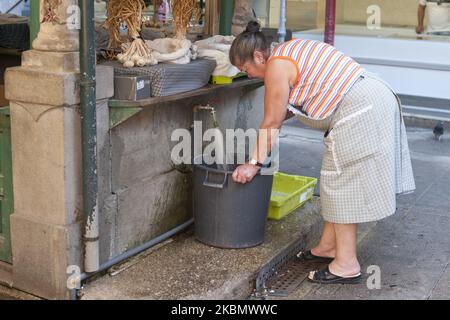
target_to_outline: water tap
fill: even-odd
[[[201,110],[205,110],[210,111],[213,119],[213,125],[216,129],[217,128],[219,127],[218,122],[216,116],[216,111],[214,107],[208,104],[206,105],[197,105],[193,107],[193,112],[195,113]]]
[[[215,108],[213,107],[208,104],[206,105],[197,105],[193,107],[193,112],[198,112],[200,110],[208,110],[212,112],[215,112]]]

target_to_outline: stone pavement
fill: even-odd
[[[196,240],[192,229],[176,236],[155,250],[151,249],[130,260],[125,264],[122,272],[113,276],[115,268],[103,276],[84,286],[82,299],[88,300],[99,299],[185,299],[189,300],[216,299],[246,299],[253,290],[257,271],[275,256],[280,250],[302,237],[305,241],[305,245],[311,245],[317,240],[320,233],[320,216],[317,209],[317,200],[308,203],[281,221],[270,221],[267,226],[264,244],[256,247],[245,249],[224,249],[208,246]]]
[[[448,232],[450,226],[450,138],[445,137],[442,142],[433,141],[431,129],[407,128],[417,186],[415,193],[398,197],[398,211],[395,215],[380,222],[361,225],[358,233],[359,245],[359,256],[364,272],[370,266],[379,266],[381,273],[381,289],[368,290],[365,280],[359,285],[350,286],[340,285],[317,285],[304,281],[296,291],[284,299],[430,299],[450,298],[450,236]],[[250,291],[256,271],[285,247],[303,234],[309,234],[307,246],[311,246],[317,238],[321,222],[318,218],[319,204],[316,200],[279,222],[268,222],[266,243],[256,248],[241,250],[228,250],[213,248],[199,243],[193,236],[192,231],[176,237],[173,242],[157,250],[129,269],[114,277],[105,276],[85,286],[84,299],[136,298],[141,299],[244,299]],[[287,173],[318,177],[323,149],[321,132],[305,128],[294,120],[289,122],[282,128],[280,170]],[[282,299],[272,297],[268,299]]]
[[[273,299],[450,299],[450,134],[445,135],[442,142],[433,141],[431,129],[411,127],[407,129],[417,187],[416,193],[398,197],[398,213],[380,222],[361,225],[358,232],[359,246],[359,258],[364,272],[370,266],[379,266],[381,273],[381,288],[369,290],[365,281],[358,285],[316,285],[305,281],[290,295],[282,298],[268,297]],[[192,229],[127,261],[123,270],[116,275],[104,275],[85,285],[83,299],[245,299],[252,290],[256,273],[284,248],[301,237],[305,238],[305,246],[310,247],[316,242],[320,233],[321,219],[319,213],[319,202],[317,198],[280,221],[268,222],[265,244],[254,248],[235,250],[213,248],[195,241]],[[323,149],[321,132],[305,128],[294,120],[289,122],[282,128],[280,171],[288,173],[318,177]]]
[[[106,275],[84,286],[83,299],[246,299],[254,289],[256,273],[282,250],[300,238],[304,239],[306,248],[312,245],[319,239],[322,219],[319,213],[319,202],[316,197],[312,202],[306,204],[280,221],[269,221],[266,228],[265,243],[255,248],[233,250],[216,248],[205,245],[196,240],[192,230],[174,237],[172,241],[157,249],[144,252],[131,267],[114,276]],[[319,132],[308,132],[301,139],[290,134],[281,140],[281,171],[299,175],[318,176],[323,148]]]

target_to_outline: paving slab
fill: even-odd
[[[251,294],[255,284],[256,275],[259,269],[269,261],[283,248],[304,236],[308,245],[316,242],[320,232],[319,227],[321,220],[318,210],[318,200],[314,199],[280,221],[269,221],[267,225],[265,242],[261,245],[253,248],[243,249],[222,249],[206,245],[196,240],[192,229],[173,238],[171,242],[146,256],[140,261],[124,271],[114,276],[106,275],[84,286],[83,293],[83,299],[227,299],[245,299]]]
[[[83,299],[246,299],[254,288],[256,275],[258,270],[285,248],[302,237],[305,239],[305,246],[310,247],[318,241],[322,225],[319,201],[317,197],[280,221],[269,221],[266,230],[266,241],[260,246],[248,249],[221,249],[208,246],[197,241],[192,230],[174,237],[172,242],[152,252],[130,267],[115,276],[106,275],[84,286]],[[280,143],[280,171],[285,173],[315,177],[319,176],[322,155],[324,146],[322,141],[323,133],[316,130],[307,130],[300,132],[295,128],[297,121],[293,121],[293,126],[284,126]]]

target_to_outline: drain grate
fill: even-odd
[[[290,245],[283,250],[274,258],[261,268],[256,278],[255,292],[254,297],[259,298],[264,298],[265,295],[281,296],[285,296],[294,291],[306,278],[309,272],[309,271],[319,269],[325,265],[321,263],[301,262],[296,259],[296,254],[300,251],[305,250],[306,236],[304,236],[294,243]]]
[[[266,282],[266,286],[269,290],[269,292],[277,295],[286,296],[291,293],[300,286],[301,283],[306,280],[309,273],[312,270],[320,269],[324,264],[319,263],[303,262],[296,260],[294,256],[290,261],[279,270]]]

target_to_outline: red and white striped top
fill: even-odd
[[[286,59],[292,61],[297,68],[297,76],[296,81],[290,93],[289,102],[291,105],[298,108],[310,118],[318,120],[324,119],[334,111],[344,96],[363,72],[364,70],[359,64],[336,49],[332,46],[318,41],[298,39],[295,39],[278,45],[274,50],[269,60],[276,59]]]

